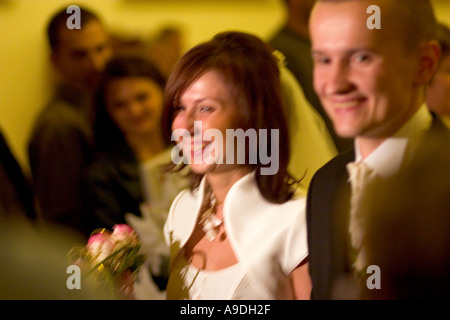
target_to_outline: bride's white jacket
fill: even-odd
[[[290,274],[308,255],[307,246],[305,211],[306,198],[302,197],[291,200],[283,204],[273,204],[264,199],[257,188],[254,172],[245,176],[235,183],[226,196],[223,207],[224,221],[229,240],[236,256],[246,273],[246,283],[237,286],[231,299],[292,299],[292,291],[289,279]],[[164,230],[166,240],[171,249],[171,259],[175,258],[188,240],[196,224],[204,193],[205,179],[203,179],[198,189],[193,192],[186,190],[182,191],[173,202]]]

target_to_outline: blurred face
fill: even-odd
[[[52,56],[52,60],[57,69],[66,83],[72,86],[85,90],[92,90],[97,84],[100,72],[102,71],[106,63],[112,55],[112,49],[109,42],[109,38],[106,32],[102,26],[98,21],[92,20],[79,30],[75,29],[71,30],[63,27],[59,32],[59,44]]]
[[[218,72],[214,71],[207,71],[202,75],[181,95],[179,106],[175,106],[175,112],[172,124],[172,131],[179,129],[189,132],[190,139],[181,137],[179,142],[183,144],[184,156],[187,157],[192,171],[199,174],[215,171],[228,170],[240,165],[228,164],[221,164],[217,161],[211,162],[206,161],[212,156],[224,156],[226,147],[226,129],[233,129],[237,128],[237,106],[224,80]],[[214,136],[208,141],[204,132],[217,130],[223,138],[223,142],[219,145],[214,145]],[[227,162],[223,159],[223,163]]]
[[[435,112],[439,115],[450,115],[450,55],[446,55],[442,60],[439,68],[433,80],[428,88],[427,93],[427,104],[430,110]]]
[[[123,78],[112,80],[109,84],[106,91],[106,102],[107,110],[111,118],[122,132],[125,136],[136,135],[145,135],[161,129],[160,125],[160,121],[162,109],[163,93],[161,88],[154,82],[148,78],[135,77],[131,78]]]
[[[333,122],[336,133],[343,137],[387,138],[397,131],[417,109],[421,105],[416,101],[417,92],[414,76],[417,69],[416,56],[414,52],[406,53],[392,25],[387,25],[386,20],[382,20],[382,30],[368,29],[365,23],[370,16],[365,12],[371,3],[366,1],[347,1],[345,2],[320,2],[313,11],[310,23],[310,28],[314,66],[314,86],[326,111]],[[381,5],[381,18],[387,17],[389,8]],[[379,4],[386,3],[383,1],[375,1]]]

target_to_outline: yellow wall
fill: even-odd
[[[26,144],[35,116],[51,94],[51,77],[45,33],[45,25],[49,16],[57,9],[75,2],[66,0],[0,0],[0,125],[13,151],[23,166],[27,169]],[[266,38],[279,27],[284,18],[284,8],[281,0],[80,0],[75,3],[85,4],[98,12],[113,31],[132,35],[145,36],[150,35],[167,23],[180,25],[185,30],[185,49],[201,41],[206,40],[219,31],[233,29],[251,32]],[[434,0],[435,9],[439,19],[450,24],[450,0]]]
[[[448,0],[432,0],[437,18],[438,20],[443,22],[450,26],[450,1]]]
[[[45,33],[45,27],[48,17],[59,8],[73,4],[84,4],[98,12],[113,31],[143,37],[151,35],[165,24],[176,24],[184,28],[185,50],[197,43],[208,39],[217,32],[232,29],[250,32],[266,38],[280,25],[284,17],[284,8],[280,0],[81,0],[77,1],[57,0],[0,0],[0,126],[16,156],[27,171],[28,169],[26,146],[34,118],[51,94],[51,68],[48,62],[48,51]]]

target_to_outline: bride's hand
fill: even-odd
[[[133,272],[129,271],[124,271],[120,276],[118,280],[118,286],[121,293],[124,297],[124,299],[130,300],[134,300],[135,299],[134,292],[135,274]]]

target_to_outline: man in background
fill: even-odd
[[[41,215],[44,220],[67,226],[81,232],[90,232],[83,229],[81,221],[82,217],[80,195],[80,181],[82,172],[91,160],[93,151],[93,143],[90,118],[92,98],[100,73],[112,54],[108,33],[97,15],[87,9],[79,8],[80,28],[69,28],[68,19],[72,17],[72,13],[67,13],[67,8],[63,8],[52,17],[47,27],[47,35],[51,51],[50,58],[53,66],[59,78],[55,94],[53,98],[37,117],[29,142],[29,158],[33,181]]]
[[[446,24],[440,23],[438,27],[438,39],[441,45],[442,55],[438,70],[427,90],[427,105],[429,109],[441,117],[445,124],[450,128],[450,29]]]

